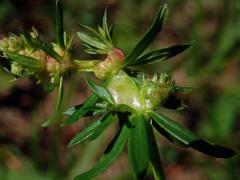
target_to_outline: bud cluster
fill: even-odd
[[[58,61],[43,50],[29,43],[25,35],[21,34],[19,37],[13,34],[10,34],[9,37],[5,37],[0,40],[0,50],[7,59],[10,60],[11,66],[11,73],[18,77],[33,77],[37,79],[38,83],[43,83],[47,87],[52,87],[48,90],[50,90],[59,84],[59,80],[61,75],[68,71],[72,66],[69,53],[60,48],[57,44],[52,43],[52,48],[55,53],[64,61],[62,62]],[[34,28],[33,31],[29,34],[31,39],[38,39],[38,33]],[[20,58],[28,58],[28,62],[24,64]],[[16,58],[12,57],[15,56]]]
[[[22,35],[19,37],[13,34],[10,34],[9,37],[4,37],[4,38],[0,40],[0,51],[2,51],[4,56],[5,57],[10,59],[11,60],[9,56],[9,53],[14,53],[25,56],[34,58],[37,62],[38,65],[39,63],[39,67],[38,69],[29,67],[25,67],[19,63],[14,61],[11,62],[11,72],[15,75],[19,77],[27,76],[31,76],[35,75],[40,71],[40,67],[43,67],[43,63],[46,57],[46,54],[41,50],[36,50],[27,44],[26,39]],[[30,33],[34,36],[36,36],[36,34],[34,33]]]
[[[0,50],[4,52],[5,51],[10,51],[17,52],[23,49],[24,45],[24,44],[23,40],[19,37],[13,34],[10,34],[8,38],[4,37],[4,38],[0,40]]]

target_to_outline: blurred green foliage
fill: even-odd
[[[107,5],[110,22],[114,22],[115,27],[114,36],[117,45],[122,48],[124,52],[129,52],[138,39],[146,29],[159,6],[165,2],[169,4],[170,16],[164,29],[153,46],[160,47],[174,44],[194,41],[193,46],[181,56],[173,59],[168,65],[163,63],[151,65],[143,71],[152,72],[165,70],[173,72],[174,77],[179,85],[192,85],[197,88],[188,95],[182,94],[190,108],[178,113],[167,112],[200,135],[206,138],[233,148],[238,154],[240,149],[240,127],[238,122],[240,105],[240,87],[239,83],[240,67],[239,59],[240,55],[240,0],[199,0],[195,1],[189,0],[182,1],[178,0],[165,1],[153,0],[103,0],[95,1],[63,0],[65,13],[64,20],[67,31],[72,34],[81,29],[80,24],[84,24],[94,27],[101,23],[103,11]],[[43,130],[39,125],[47,119],[47,114],[41,113],[44,106],[53,99],[45,94],[45,98],[40,101],[37,107],[27,112],[23,111],[17,106],[10,108],[22,113],[26,119],[24,123],[31,129],[28,136],[19,143],[15,139],[19,134],[12,130],[12,126],[3,126],[6,118],[0,117],[0,179],[6,180],[37,179],[69,179],[75,175],[89,168],[97,159],[103,150],[102,143],[110,140],[114,126],[103,136],[87,145],[83,144],[73,149],[66,149],[67,140],[87,123],[82,122],[74,127],[55,127]],[[229,179],[238,179],[240,170],[239,159],[238,155],[229,160],[217,160],[198,153],[188,152],[182,149],[172,150],[171,145],[160,137],[159,144],[164,160],[168,179],[185,179],[185,174],[195,171],[197,175],[196,179],[222,180]],[[1,0],[0,5],[0,34],[5,36],[8,32],[19,33],[21,27],[30,28],[34,25],[46,39],[52,40],[54,35],[54,0],[28,0],[24,1],[16,0]],[[67,101],[72,99],[85,98],[87,93],[85,86],[79,78],[68,79],[66,86],[72,86],[67,91],[66,100],[66,106],[77,101]],[[0,71],[1,80],[0,89],[0,113],[4,113],[6,106],[4,99],[11,93],[15,86],[24,86],[20,83],[7,83],[11,78],[5,72]],[[115,163],[109,170],[98,178],[103,179],[110,176],[114,179],[128,179],[128,169],[125,156],[119,158],[119,162]],[[87,56],[83,52],[83,47],[75,45],[75,54],[79,56]],[[87,118],[86,122],[93,121]]]

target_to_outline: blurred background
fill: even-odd
[[[178,94],[190,108],[180,111],[162,110],[160,111],[197,133],[201,137],[234,149],[238,155],[226,160],[212,158],[190,149],[186,149],[170,143],[160,136],[158,141],[166,175],[169,180],[237,180],[240,176],[240,160],[239,156],[240,146],[240,124],[238,120],[240,116],[240,58],[240,0],[199,0],[195,1],[189,0],[107,0],[89,1],[79,0],[63,0],[64,10],[64,20],[67,33],[73,34],[82,29],[79,24],[85,24],[94,27],[101,23],[104,9],[108,6],[108,17],[110,22],[115,24],[114,37],[114,43],[127,54],[141,37],[152,21],[160,5],[164,3],[168,4],[170,11],[168,20],[164,29],[159,35],[151,48],[159,48],[181,43],[193,42],[192,47],[182,54],[169,61],[139,68],[148,73],[167,71],[172,73],[173,77],[178,85],[195,87],[194,91]],[[94,141],[83,143],[70,149],[66,148],[68,141],[81,129],[94,119],[86,118],[71,126],[63,127],[56,125],[46,128],[39,126],[44,122],[54,109],[55,99],[55,92],[45,93],[41,87],[34,84],[32,80],[22,79],[12,82],[13,77],[1,69],[0,70],[0,180],[56,180],[68,180],[91,167],[99,158],[104,149],[116,131],[116,126],[111,126],[104,134]],[[55,40],[54,33],[54,0],[0,0],[0,36],[7,36],[9,32],[19,34],[22,27],[29,29],[33,26],[38,30],[43,39],[50,42]],[[91,93],[87,88],[83,80],[86,74],[81,74],[65,80],[65,93],[63,110],[80,103]],[[127,160],[126,149],[118,159],[107,171],[95,179],[102,179],[126,180],[132,179]],[[84,53],[77,39],[74,53],[75,57],[91,58]],[[9,66],[2,57],[0,62],[4,66]],[[66,117],[60,116],[59,122]],[[150,171],[147,179],[151,179]]]

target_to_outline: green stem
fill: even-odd
[[[155,180],[165,180],[166,178],[164,173],[164,169],[163,169],[161,160],[160,155],[158,151],[158,148],[156,140],[154,134],[152,126],[148,123],[147,123],[148,139],[150,149],[150,159]]]
[[[74,64],[77,65],[77,70],[80,72],[93,72],[96,65],[100,62],[102,61],[100,60],[80,60],[77,59],[73,60]]]

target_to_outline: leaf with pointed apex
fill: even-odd
[[[66,43],[65,47],[66,45],[66,50],[71,50],[73,48],[75,41],[74,42],[75,38],[75,35],[73,35],[69,38],[66,36],[68,35],[64,36],[66,40],[64,40],[65,45]],[[65,32],[64,34],[66,34]]]
[[[69,117],[63,124],[64,125],[69,125],[74,123],[89,112],[89,109],[93,108],[99,97],[95,94],[92,95],[88,98],[85,101],[81,107],[72,113]]]
[[[100,49],[105,48],[105,46],[99,39],[95,38],[92,38],[94,37],[88,35],[88,34],[82,32],[78,32],[77,34],[80,39],[81,39],[83,43],[85,43],[90,46],[93,47]]]
[[[152,121],[152,126],[163,136],[167,139],[172,142],[174,142],[174,140],[170,134],[164,129],[160,126],[154,121]]]
[[[118,156],[122,151],[124,147],[126,142],[129,135],[129,128],[125,126],[121,129],[118,137],[111,149],[108,153],[103,155],[103,156],[96,165],[86,172],[83,173],[75,177],[74,180],[89,180],[103,172],[107,169]]]
[[[102,52],[102,54],[107,53],[107,51],[105,51],[109,49],[109,45],[104,42],[100,39],[95,37],[95,38],[91,36],[90,36],[87,34],[82,32],[78,32],[77,34],[78,36],[86,47],[87,47],[87,48],[86,52],[87,51],[91,50],[92,54],[96,54]],[[95,52],[96,51],[98,52]]]
[[[168,133],[171,137],[184,145],[188,147],[191,147],[198,151],[199,151],[205,154],[219,158],[227,158],[231,157],[235,155],[235,152],[228,148],[224,147],[214,144],[208,143],[208,142],[198,138],[195,134],[182,126],[176,122],[171,120],[167,117],[152,111],[148,112],[148,113],[158,125]]]
[[[87,112],[81,117],[94,116],[98,115],[103,114],[107,111],[109,110],[106,108],[102,108],[94,106],[95,107],[92,107],[86,108]],[[77,105],[68,109],[68,110],[62,113],[65,115],[70,116],[79,109],[83,107],[82,106],[85,104],[79,104],[81,105]]]
[[[95,139],[101,135],[103,131],[107,128],[110,123],[113,122],[114,118],[113,114],[109,113],[103,117],[100,121],[101,121],[101,123],[95,130],[91,135],[90,137],[91,139]]]
[[[70,116],[75,112],[81,108],[82,108],[84,104],[79,104],[81,105],[77,105],[70,108],[64,112],[62,113],[65,115]],[[92,108],[89,108],[88,111],[83,117],[88,116],[93,116],[94,111],[92,111]]]
[[[122,65],[122,68],[130,64],[134,63],[135,59],[136,59],[142,54],[144,50],[148,48],[148,47],[152,42],[160,31],[161,31],[165,21],[166,17],[168,13],[168,9],[166,4],[160,8],[160,9],[153,23],[140,41],[134,48],[131,52],[126,58]]]
[[[111,42],[111,37],[109,31],[107,20],[107,7],[104,12],[103,21],[103,29],[106,36],[107,40]]]
[[[108,44],[108,46],[112,44],[104,37],[100,34],[101,33],[97,31],[90,27],[85,25],[80,25],[87,30],[93,35],[95,36],[95,38],[101,41],[105,44]]]
[[[157,124],[167,132],[175,139],[176,139],[180,142],[184,144],[185,146],[189,146],[191,142],[197,140],[198,138],[196,135],[187,129],[185,128],[181,125],[174,121],[173,121],[167,117],[152,111],[151,110],[148,114],[150,115]]]
[[[211,156],[218,158],[229,158],[235,155],[236,153],[232,150],[228,148],[215,144],[210,143],[206,141],[199,139],[200,140],[196,140],[192,142],[191,142],[189,146],[198,151]]]
[[[49,46],[49,45],[42,41],[38,38],[32,38],[30,34],[23,30],[23,34],[25,37],[28,43],[30,43],[32,47],[34,47],[36,49],[40,49],[42,50],[55,59],[56,61],[61,62],[62,60],[61,56],[60,56],[54,51],[52,47]]]
[[[173,91],[174,92],[188,91],[190,91],[194,89],[194,87],[184,87],[178,86],[174,86]]]
[[[98,95],[101,99],[108,101],[109,103],[114,104],[114,103],[113,99],[111,95],[106,88],[102,86],[97,84],[94,82],[90,80],[86,79],[86,81],[88,85],[94,93]]]
[[[149,124],[147,124],[147,128],[148,140],[149,146],[148,144],[149,149],[150,159],[153,170],[153,172],[155,180],[164,180],[166,179],[162,165],[162,164],[158,148],[156,140],[154,134],[152,126]]]
[[[63,10],[62,5],[60,1],[61,0],[57,0],[56,3],[56,31],[57,39],[57,43],[60,47],[61,48],[65,49],[64,38],[64,34],[63,19]]]
[[[39,60],[32,57],[27,56],[23,55],[8,51],[5,51],[4,54],[11,60],[15,62],[16,62],[22,66],[26,68],[40,70],[41,68],[41,62]]]
[[[57,101],[55,110],[51,116],[50,116],[46,122],[41,125],[42,127],[46,127],[50,125],[55,121],[60,109],[63,97],[63,90],[64,92],[63,83],[63,76],[61,76],[60,81],[59,87],[58,88]]]
[[[97,121],[91,124],[87,127],[84,129],[74,137],[72,139],[68,145],[68,147],[71,147],[80,143],[86,139],[88,138],[92,138],[92,139],[96,138],[100,135],[110,122],[113,118],[113,115],[109,113],[104,116],[104,117]]]
[[[130,121],[133,126],[130,131],[130,135],[128,143],[129,159],[133,169],[134,175],[138,178],[142,178],[145,176],[147,169],[149,165],[149,147],[146,120],[143,115],[134,115],[130,117]]]
[[[190,44],[187,44],[183,45],[177,45],[166,48],[153,51],[150,52],[138,58],[128,65],[139,65],[152,63],[164,61],[181,53],[187,49],[189,46],[190,48]]]
[[[91,33],[89,34],[87,34],[83,32],[79,32],[77,33],[79,38],[80,38],[86,48],[85,52],[89,53],[90,54],[108,54],[113,48],[113,46],[110,33],[109,32],[107,21],[107,10],[105,10],[103,18],[103,24],[101,28],[99,25],[98,30],[94,30],[93,28],[83,25],[81,26],[83,27]]]

